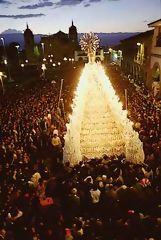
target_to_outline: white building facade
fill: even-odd
[[[149,82],[151,83],[151,87],[154,91],[156,90],[161,93],[161,19],[158,20],[147,25],[150,27],[152,27],[154,28],[154,32],[152,42],[151,54],[150,59],[150,67]]]
[[[76,62],[82,61],[84,62],[88,62],[88,58],[87,53],[86,55],[83,51],[79,50],[77,51],[75,51],[74,57]],[[104,53],[103,49],[97,49],[95,58],[97,62],[98,61],[103,61],[104,59]]]

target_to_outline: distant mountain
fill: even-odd
[[[18,33],[22,33],[22,31],[14,29],[8,29],[0,33],[3,34],[9,34]]]
[[[12,42],[18,42],[20,45],[22,50],[24,47],[24,38],[23,33],[1,33],[0,36],[1,39],[3,37],[5,40],[5,44],[8,45]],[[36,43],[38,43],[42,40],[41,39],[42,34],[35,34],[34,37]]]
[[[125,39],[138,34],[138,32],[124,32],[126,33],[120,32],[116,32],[118,33],[97,33],[99,38],[101,39],[100,44],[101,46],[105,46],[109,45],[107,46],[111,47],[119,44],[121,40]]]
[[[137,32],[127,32],[125,33],[119,32],[117,33],[97,33],[99,37],[101,40],[100,45],[103,46],[111,46],[118,45],[120,42],[122,40],[135,35],[139,33]],[[23,50],[24,46],[24,40],[23,33],[14,29],[8,29],[0,34],[0,38],[2,38],[2,36],[5,40],[5,44],[7,45],[11,43],[12,42],[18,42]],[[37,42],[38,44],[41,40],[41,36],[43,36],[43,34],[35,34],[34,36],[36,44]],[[80,33],[79,33],[78,36],[79,39],[82,34]]]

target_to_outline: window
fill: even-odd
[[[161,47],[161,27],[159,27],[159,31],[156,41],[156,47]]]

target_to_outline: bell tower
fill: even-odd
[[[69,26],[69,38],[73,46],[76,47],[78,46],[78,39],[77,28],[74,26],[73,21],[72,19],[72,24],[70,28]]]
[[[34,60],[34,49],[35,45],[33,32],[30,30],[28,24],[26,26],[26,30],[24,32],[24,37],[25,47],[26,57],[29,62],[33,62]]]

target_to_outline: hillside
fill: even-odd
[[[131,33],[129,32],[125,33],[120,32],[116,33],[97,33],[99,37],[101,40],[100,45],[103,46],[111,46],[118,45],[120,41],[121,40],[137,34],[137,32],[133,32]],[[11,43],[12,42],[18,42],[23,50],[24,46],[24,40],[23,33],[16,32],[18,33],[4,33],[0,34],[0,38],[2,38],[2,36],[5,40],[5,44],[7,45]],[[35,42],[38,43],[40,42],[41,38],[42,35],[43,37],[43,34],[36,34],[34,35],[35,39]],[[78,35],[79,39],[80,37],[82,34],[83,33],[79,33]]]

